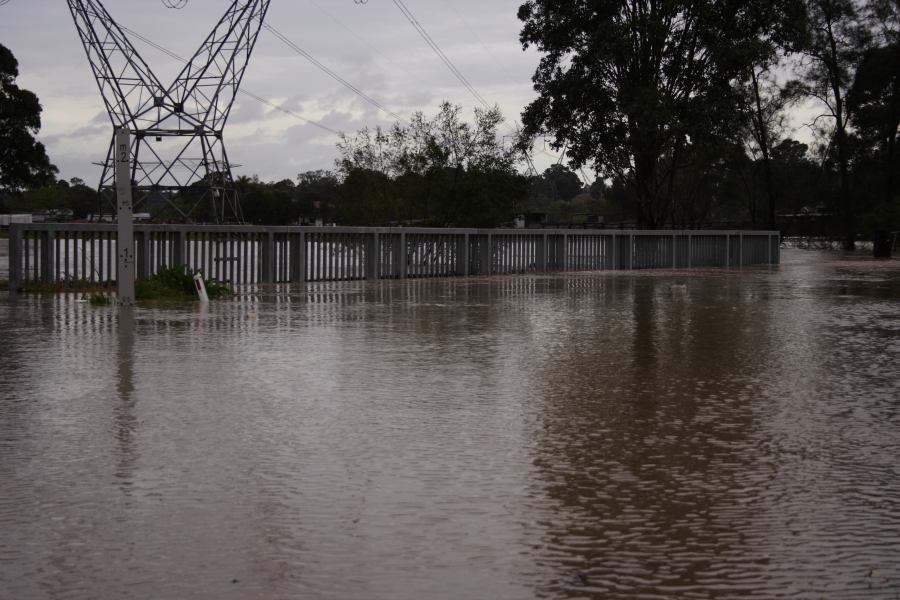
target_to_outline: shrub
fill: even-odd
[[[107,306],[113,304],[113,296],[109,294],[103,293],[92,293],[84,297],[91,305],[96,306]]]
[[[147,279],[140,279],[135,282],[135,296],[137,300],[188,300],[197,298],[194,280],[194,273],[185,267],[163,267],[156,274]],[[213,281],[205,282],[208,295],[211,300],[230,296],[232,292],[229,286]]]

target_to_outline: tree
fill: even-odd
[[[852,122],[863,144],[880,155],[882,163],[884,202],[892,202],[896,193],[897,148],[900,131],[900,42],[871,49],[863,56],[847,99],[848,107],[853,118]]]
[[[336,163],[347,192],[341,202],[355,202],[359,205],[339,212],[354,220],[377,219],[416,221],[440,226],[474,224],[482,226],[495,225],[510,219],[527,193],[523,177],[516,172],[519,149],[503,145],[498,129],[504,120],[499,108],[476,109],[472,123],[463,120],[461,107],[443,102],[434,118],[428,118],[421,112],[414,114],[407,124],[396,123],[389,129],[364,129],[351,136],[342,136],[337,148],[342,156]],[[485,195],[489,187],[495,195]]]
[[[330,171],[316,170],[298,174],[296,190],[299,215],[308,219],[313,216],[319,217],[326,221],[332,221],[336,218],[334,212],[338,199],[340,182],[336,174]]]
[[[863,54],[847,99],[853,125],[867,156],[872,158],[873,165],[879,163],[882,190],[881,200],[886,206],[898,200],[897,179],[896,173],[900,166],[900,157],[897,148],[900,137],[900,0],[869,0],[866,9],[867,23],[874,38],[874,45]]]
[[[543,179],[547,182],[554,195],[554,200],[570,200],[581,192],[583,185],[577,174],[567,167],[560,164],[554,164],[547,168],[542,175]]]
[[[855,247],[856,227],[856,217],[851,198],[850,148],[848,134],[850,115],[847,104],[847,98],[856,68],[870,40],[870,32],[864,22],[856,0],[808,0],[807,7],[809,37],[802,51],[806,58],[801,66],[800,79],[792,82],[791,88],[794,95],[801,95],[818,100],[825,108],[823,116],[831,121],[831,129],[825,132],[833,141],[840,182],[840,199],[839,203],[844,230],[844,249],[851,250]]]
[[[809,155],[809,149],[807,145],[789,138],[772,147],[772,164],[774,185],[778,188],[783,208],[789,213],[816,212],[823,208],[824,200],[828,197],[833,184],[828,175]]]
[[[17,86],[15,81],[18,76],[18,63],[11,51],[0,43],[0,193],[20,190],[26,187],[39,186],[51,183],[57,170],[50,162],[43,145],[34,138],[41,126],[41,106],[36,95]]]
[[[252,224],[261,225],[288,225],[296,222],[299,216],[299,210],[294,200],[295,190],[295,184],[291,179],[285,179],[277,182],[263,183],[256,176],[252,178],[239,178],[235,183],[241,199],[241,207],[245,221]]]
[[[336,213],[336,218],[342,225],[365,226],[385,225],[396,220],[396,205],[392,203],[391,182],[388,175],[380,171],[369,169],[355,168],[350,170],[342,183]]]
[[[751,153],[758,157],[757,163],[761,163],[767,206],[768,224],[771,229],[776,229],[775,216],[777,201],[777,189],[774,184],[772,169],[771,150],[779,135],[784,129],[784,111],[788,101],[775,77],[775,71],[785,56],[801,47],[806,35],[806,16],[804,0],[788,0],[775,5],[771,8],[780,12],[772,21],[775,26],[771,31],[762,32],[755,52],[756,62],[749,64],[742,83],[744,100],[742,104]],[[755,194],[751,192],[750,212],[752,224],[756,226],[758,211]]]
[[[69,182],[67,206],[73,213],[73,218],[78,219],[85,219],[90,214],[98,211],[99,200],[97,190],[87,186],[83,180],[79,178],[72,178]]]
[[[677,171],[687,166],[686,157],[698,155],[690,146],[709,148],[735,136],[741,96],[735,85],[750,65],[757,64],[769,49],[758,41],[761,35],[773,28],[782,15],[775,0],[658,2],[646,0],[594,1],[528,0],[519,8],[519,17],[524,23],[520,38],[524,47],[535,46],[544,54],[532,80],[539,95],[524,111],[525,136],[551,135],[557,148],[567,147],[573,167],[591,163],[602,176],[628,182],[638,199],[638,220],[652,228],[666,222],[672,213]]]

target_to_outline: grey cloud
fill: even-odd
[[[271,5],[268,22],[370,96],[405,117],[417,110],[432,114],[443,99],[460,103],[469,115],[475,101],[432,52],[391,1],[374,0],[360,6],[349,0],[275,0]],[[105,114],[93,112],[85,123],[74,120],[87,106],[100,111],[103,105],[65,4],[40,0],[12,0],[0,9],[0,35],[21,62],[22,84],[36,92],[45,106],[45,127],[40,137],[64,176],[90,178],[96,169],[89,164],[105,155],[109,123]],[[513,122],[533,95],[530,78],[538,57],[532,52],[522,52],[518,40],[519,24],[515,15],[521,0],[447,0],[406,2],[423,25],[488,102],[500,101],[508,120]],[[389,125],[393,119],[363,101],[264,31],[261,36],[244,82],[244,88],[308,117],[326,109],[322,124],[348,133],[367,125]],[[294,176],[299,168],[331,168],[336,154],[333,136],[311,125],[285,117],[247,97],[240,97],[229,124],[258,133],[250,137],[226,129],[227,146],[243,172],[273,179]],[[107,7],[119,21],[182,56],[192,54],[227,5],[227,0],[193,0],[181,11],[166,10],[157,0],[104,0]],[[135,45],[165,83],[181,68],[176,61],[135,40]],[[287,123],[282,131],[270,133],[273,123]]]

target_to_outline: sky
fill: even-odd
[[[468,119],[479,104],[423,40],[393,0],[272,0],[266,21],[295,44],[396,115],[406,118],[417,110],[433,116],[444,99],[462,107]],[[100,167],[93,164],[104,158],[113,130],[66,3],[55,0],[0,0],[0,41],[11,50],[20,63],[19,85],[36,93],[43,104],[43,126],[38,136],[65,180],[77,176],[93,186],[100,178]],[[483,99],[500,107],[507,121],[501,132],[511,136],[525,106],[536,97],[530,80],[541,56],[533,49],[524,50],[518,40],[521,24],[515,15],[522,0],[402,0],[406,6]],[[328,128],[351,134],[364,127],[389,126],[397,119],[376,108],[321,71],[270,32],[262,30],[241,89]],[[335,168],[338,136],[246,96],[239,95],[225,130],[225,141],[235,176],[256,176],[267,182],[293,178],[303,171]],[[182,57],[191,56],[231,3],[227,0],[188,0],[181,10],[166,8],[161,0],[102,0],[108,11],[122,25]],[[163,83],[168,84],[180,70],[180,62],[135,38],[132,42]],[[541,172],[560,157],[544,140],[536,140],[534,166]],[[792,135],[808,143],[809,132],[802,125],[815,110],[795,109]],[[594,178],[588,168],[578,173],[587,184]]]
[[[404,119],[417,110],[433,116],[444,99],[462,106],[468,119],[479,104],[432,51],[392,0],[272,0],[266,21],[337,74]],[[19,60],[19,85],[37,94],[44,109],[39,136],[64,179],[79,177],[94,185],[101,171],[93,164],[104,157],[113,130],[66,3],[56,0],[10,0],[0,7],[0,39]],[[521,0],[405,0],[405,5],[482,97],[500,106],[509,124],[503,133],[512,133],[525,105],[535,97],[530,80],[540,56],[533,50],[523,51],[518,39],[520,23],[515,16]],[[263,29],[244,79],[243,89],[337,131],[352,133],[366,126],[388,126],[396,120],[365,101],[293,51],[270,32]],[[337,136],[244,96],[239,96],[225,130],[225,140],[235,175],[256,175],[267,181],[294,178],[302,171],[334,168]],[[181,10],[166,9],[161,0],[102,0],[117,22],[181,56],[191,56],[229,5],[229,0],[189,0]],[[182,64],[138,40],[131,41],[164,84],[174,79]],[[539,141],[535,161],[539,171],[557,161]]]

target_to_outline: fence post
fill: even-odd
[[[186,232],[180,229],[175,232],[173,252],[173,266],[180,267],[184,267],[185,265]]]
[[[671,242],[672,254],[672,268],[677,270],[678,262],[678,251],[679,239],[677,234],[673,234]]]
[[[379,263],[379,255],[378,251],[379,245],[379,235],[376,230],[366,234],[365,265],[365,275],[367,279],[379,279],[380,272]]]
[[[290,233],[290,283],[303,283],[306,279],[306,247],[305,232],[300,232]]]
[[[730,253],[730,241],[731,237],[730,234],[726,233],[726,241],[725,268],[731,268]]]
[[[9,249],[9,290],[11,294],[15,294],[21,286],[23,280],[22,265],[22,244],[23,240],[22,225],[18,224],[11,224],[10,228]]]
[[[266,231],[264,240],[261,246],[261,259],[262,263],[261,267],[262,283],[266,283],[270,284],[275,282],[274,260],[275,256],[275,243],[273,231]]]
[[[617,248],[618,244],[618,238],[617,234],[613,232],[611,235],[611,268],[613,270],[619,270],[618,259],[618,252]]]
[[[465,277],[469,275],[470,247],[470,235],[468,233],[457,236],[457,243],[455,272],[459,276]]]
[[[550,245],[552,249],[552,259],[550,262],[550,270],[556,272],[563,270],[562,249],[562,241],[563,234],[555,234],[550,242]]]
[[[145,229],[141,232],[137,232],[141,239],[140,246],[136,248],[138,272],[138,277],[146,279],[150,277],[151,271],[151,230]]]
[[[537,238],[536,259],[536,267],[538,271],[542,272],[547,270],[547,234],[544,233]]]
[[[41,238],[41,281],[44,283],[52,283],[55,279],[55,254],[54,250],[55,240],[55,233],[52,226],[42,233]]]
[[[629,266],[629,270],[633,270],[634,266],[635,235],[630,233],[629,238],[629,246],[628,250]]]
[[[393,257],[395,262],[393,266],[394,268],[394,275],[396,278],[403,279],[407,276],[408,257],[407,252],[406,234],[401,232],[394,238]]]

